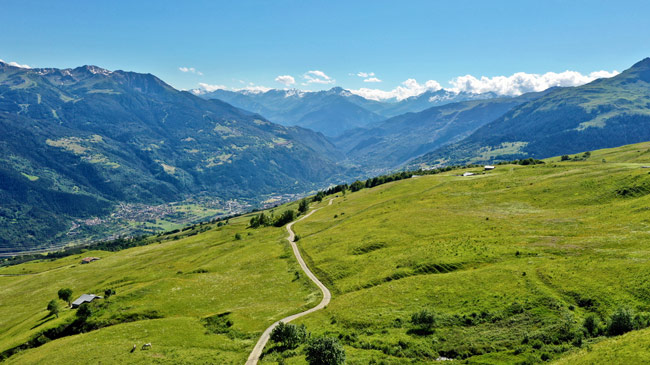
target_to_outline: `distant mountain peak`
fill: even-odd
[[[647,57],[642,60],[636,63],[626,71],[631,72],[640,71],[646,71],[650,70],[650,57]]]
[[[95,74],[108,75],[112,74],[112,71],[107,70],[97,66],[91,65],[85,65],[76,68],[72,71],[78,71],[90,73]]]
[[[327,94],[332,95],[332,94],[344,96],[349,96],[354,95],[349,91],[347,90],[337,86],[332,88],[326,92]]]

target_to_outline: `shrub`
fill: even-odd
[[[338,339],[330,337],[319,337],[310,341],[306,349],[306,360],[311,365],[339,365],[345,363],[345,351]]]
[[[273,342],[278,343],[285,349],[293,349],[295,348],[306,340],[308,335],[306,329],[304,325],[297,326],[292,324],[285,324],[284,322],[280,322],[271,332],[270,338]]]
[[[609,323],[607,330],[607,334],[610,336],[615,336],[620,335],[633,330],[634,329],[634,325],[631,313],[627,310],[623,309],[618,309],[612,316]]]
[[[583,328],[588,336],[597,336],[599,333],[599,322],[595,315],[591,314],[590,315],[586,317],[583,323]]]
[[[433,313],[425,309],[411,315],[411,323],[416,326],[423,330],[430,330],[434,326],[436,321],[435,316]]]
[[[298,210],[300,214],[303,214],[307,212],[309,208],[309,203],[306,199],[302,199],[299,204]]]
[[[85,320],[86,319],[92,315],[92,310],[89,304],[87,303],[82,303],[77,310],[76,315],[76,317],[80,318]]]
[[[72,296],[72,290],[69,288],[63,288],[58,291],[58,298],[69,303],[68,304],[70,307],[70,304]]]
[[[242,238],[241,234],[240,233],[236,233],[234,237],[236,241],[237,240],[241,240]]]
[[[250,221],[250,227],[253,228],[257,228],[261,226],[267,226],[271,225],[271,221],[269,217],[267,216],[262,212],[257,216],[253,216]]]
[[[274,225],[277,227],[280,227],[288,223],[289,223],[295,219],[296,215],[295,211],[291,210],[287,210],[282,213],[282,215],[275,221]]]
[[[60,310],[58,302],[56,300],[52,300],[48,303],[47,308],[47,309],[50,313],[50,315],[55,315],[58,319],[58,315]]]

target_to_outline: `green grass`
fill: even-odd
[[[243,363],[260,333],[275,320],[313,305],[320,300],[319,292],[303,277],[295,281],[295,272],[298,268],[284,239],[285,230],[276,228],[246,229],[249,216],[230,220],[230,224],[195,236],[112,253],[96,251],[53,261],[33,262],[0,269],[0,283],[0,351],[19,345],[43,329],[53,327],[72,317],[74,310],[64,309],[58,319],[47,316],[46,305],[61,287],[72,287],[75,297],[83,293],[102,293],[105,288],[114,288],[117,294],[109,299],[107,309],[99,316],[103,319],[154,311],[164,318],[115,325],[85,334],[58,339],[35,349],[27,350],[11,357],[8,363],[66,363],[76,361],[96,362],[98,356],[105,356],[108,362],[219,363]],[[229,311],[236,337],[209,333],[201,323],[201,318]],[[141,345],[147,342],[153,343],[153,350],[128,353],[134,343]],[[79,263],[84,256],[100,256],[101,260],[85,265]],[[242,240],[234,240],[235,233],[241,233]]]
[[[389,354],[398,357],[397,363],[430,360],[441,354],[456,353],[473,362],[496,362],[541,361],[541,354],[548,353],[551,358],[559,358],[571,344],[544,344],[540,350],[521,344],[524,336],[535,337],[555,336],[568,315],[577,331],[585,316],[593,312],[604,320],[618,307],[627,307],[642,313],[650,311],[650,290],[647,241],[650,237],[650,198],[644,188],[650,181],[649,170],[640,167],[650,162],[649,143],[595,152],[588,161],[559,163],[557,158],[547,160],[547,164],[528,167],[505,165],[483,176],[459,177],[460,171],[392,183],[350,194],[295,226],[301,237],[300,245],[317,273],[335,292],[329,308],[299,321],[315,332],[349,335],[348,349],[356,349],[350,363],[364,363],[372,359],[379,361]],[[422,336],[408,334],[410,314],[424,308],[434,311],[441,319],[432,335]],[[635,196],[624,196],[619,193],[635,186]],[[590,299],[596,304],[589,308],[579,307]],[[381,349],[382,354],[362,350],[369,347]],[[377,248],[360,254],[370,244]]]
[[[586,338],[581,345],[561,339],[563,333],[578,332],[585,317],[593,313],[604,323],[620,306],[646,316],[650,311],[650,247],[650,168],[650,143],[593,152],[588,160],[559,162],[559,158],[546,159],[546,164],[532,166],[502,165],[483,175],[461,177],[462,170],[394,182],[337,197],[330,207],[326,200],[314,206],[322,208],[293,228],[301,237],[298,244],[312,270],[332,290],[333,298],[327,308],[297,320],[315,335],[338,336],[345,345],[349,364],[366,364],[373,361],[394,364],[430,362],[441,356],[457,358],[457,362],[489,364],[542,362],[542,358],[574,363],[646,362],[648,328],[614,338]],[[106,319],[120,315],[156,311],[163,318],[124,323],[53,341],[10,357],[9,363],[58,363],[74,361],[96,361],[99,353],[109,362],[218,363],[243,363],[264,327],[284,316],[312,306],[320,300],[319,292],[301,275],[296,276],[297,265],[286,244],[284,228],[246,229],[250,215],[231,220],[229,225],[175,241],[174,235],[165,242],[113,253],[91,252],[54,261],[33,262],[0,269],[0,285],[0,351],[24,342],[43,328],[54,326],[74,315],[65,309],[60,319],[47,320],[45,307],[60,287],[72,287],[76,294],[114,288],[118,293],[99,317]],[[425,308],[435,313],[438,321],[430,333],[418,331],[409,323],[410,315]],[[289,364],[305,364],[303,347],[280,354],[269,347],[262,364],[282,360]],[[203,326],[201,319],[227,312],[234,325],[228,331],[213,333]],[[133,344],[153,343],[153,350],[128,353]],[[100,256],[103,260],[80,266],[82,256]],[[295,203],[274,209],[274,214],[296,207]],[[234,240],[235,233],[240,233],[243,240]]]
[[[645,330],[636,331],[617,337],[603,341],[597,344],[585,346],[585,348],[575,352],[556,362],[558,365],[567,364],[575,365],[616,364],[635,364],[650,363],[650,329],[643,329]]]

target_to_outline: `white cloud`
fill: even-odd
[[[289,86],[295,84],[295,78],[289,75],[280,75],[275,78],[275,81],[284,84],[285,86]]]
[[[215,85],[204,83],[198,83],[199,87],[190,91],[197,95],[199,95],[220,90],[245,91],[251,93],[263,93],[272,89],[264,86],[253,85],[255,84],[249,82],[249,86],[241,88],[229,88],[224,85]]]
[[[364,82],[369,83],[381,82],[383,81],[375,77],[370,77],[368,78],[363,80]]]
[[[197,70],[193,67],[179,67],[180,72],[189,73],[187,72],[192,73],[203,76],[203,73]]]
[[[517,96],[527,92],[540,91],[556,86],[566,87],[583,85],[599,78],[613,77],[619,73],[616,71],[596,71],[586,75],[573,71],[568,70],[560,73],[550,72],[543,74],[530,74],[522,72],[516,73],[510,76],[496,76],[491,78],[483,76],[479,79],[471,75],[467,75],[454,78],[450,82],[453,91],[460,92],[479,93],[494,92],[501,95]]]
[[[375,73],[373,72],[368,72],[370,73],[364,72],[359,72],[355,75],[362,78],[366,78],[375,76]]]
[[[204,90],[206,92],[212,92],[221,89],[227,89],[227,87],[223,85],[212,85],[205,83],[199,83],[199,88],[200,90]]]
[[[0,58],[0,62],[2,62],[14,67],[30,69],[31,67],[28,65],[24,64],[20,64],[16,62],[12,61],[10,62],[6,62],[1,59]]]
[[[272,89],[272,88],[267,87],[258,85],[252,85],[252,84],[248,86],[243,88],[237,89],[231,89],[234,91],[247,91],[247,92],[256,94],[259,93],[264,93]]]
[[[387,91],[378,89],[362,88],[355,90],[349,90],[353,93],[368,99],[380,101],[379,100],[393,99],[402,100],[414,96],[419,95],[427,91],[436,91],[442,88],[438,82],[434,80],[427,80],[424,84],[420,84],[414,79],[408,79],[399,86],[392,90]]]
[[[306,81],[305,84],[310,84],[314,83],[321,84],[331,84],[335,82],[335,80],[330,77],[323,72],[318,70],[311,70],[304,74],[303,77]]]
[[[542,91],[555,86],[565,87],[578,86],[588,83],[598,78],[606,78],[616,76],[620,72],[600,70],[584,75],[575,71],[565,71],[560,73],[550,72],[543,74],[532,74],[521,72],[508,76],[484,77],[478,78],[471,75],[456,77],[449,82],[452,87],[446,90],[454,92],[483,93],[492,92],[501,95],[516,96],[527,92]],[[372,100],[382,100],[393,99],[402,100],[409,97],[419,95],[427,91],[436,91],[442,88],[436,80],[430,80],[421,85],[414,79],[408,79],[395,89],[389,90],[362,88],[355,90],[349,90],[353,93]],[[374,78],[368,78],[363,82],[379,82],[370,80]],[[371,75],[368,73],[358,73],[357,77],[363,74]]]

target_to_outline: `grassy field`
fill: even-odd
[[[103,294],[104,289],[113,288],[117,294],[103,301],[105,308],[99,309],[99,319],[118,322],[126,318],[142,318],[135,322],[118,324],[87,333],[55,340],[35,349],[26,350],[9,358],[7,363],[69,363],[78,361],[94,363],[98,361],[106,363],[224,363],[241,364],[263,330],[274,321],[312,305],[320,300],[320,293],[303,277],[294,273],[299,269],[284,239],[285,231],[278,228],[246,229],[249,217],[230,219],[230,224],[188,237],[112,253],[95,251],[54,261],[34,262],[0,269],[0,352],[23,343],[40,331],[54,327],[73,317],[75,310],[63,309],[59,319],[48,315],[46,304],[56,297],[59,288],[68,287],[73,289],[75,297],[83,293]],[[226,316],[234,325],[222,333],[210,333],[201,320],[207,317],[230,312]],[[153,344],[153,350],[130,353],[133,344],[141,345],[149,342]],[[99,256],[101,260],[83,265],[79,261],[86,256]],[[234,239],[236,232],[242,236],[240,240]]]
[[[319,278],[332,290],[333,298],[328,308],[298,320],[314,335],[336,336],[344,343],[349,364],[383,363],[388,364],[421,363],[444,357],[471,364],[530,363],[556,360],[560,363],[647,362],[649,329],[642,329],[617,337],[579,335],[585,318],[592,314],[604,325],[619,307],[647,319],[650,311],[650,194],[650,143],[593,152],[587,160],[562,162],[557,157],[535,166],[502,165],[485,174],[478,168],[412,178],[334,197],[333,205],[311,204],[323,208],[294,226],[304,258]],[[0,269],[0,325],[0,352],[22,343],[46,327],[53,327],[74,315],[66,309],[58,320],[47,316],[46,306],[60,287],[70,287],[78,294],[113,288],[118,292],[99,310],[99,319],[115,320],[133,315],[160,317],[119,324],[82,334],[63,338],[9,357],[8,363],[64,363],[73,361],[189,363],[243,363],[259,335],[274,320],[315,305],[320,299],[318,291],[301,275],[284,239],[284,228],[247,229],[248,216],[193,236],[113,253],[93,252],[54,261],[29,263]],[[304,347],[281,353],[270,347],[261,363],[304,364]],[[436,323],[431,330],[422,330],[409,323],[412,314],[425,309],[435,314]],[[214,334],[201,319],[224,313],[234,324],[229,330]],[[153,343],[153,350],[129,352],[133,344]],[[86,265],[78,264],[82,256],[100,256],[102,260]],[[480,174],[468,177],[457,176],[466,170]]]
[[[641,168],[650,162],[650,143],[594,152],[587,161],[560,163],[558,158],[547,160],[545,165],[527,166],[504,165],[484,175],[459,177],[460,171],[396,182],[346,195],[294,227],[302,237],[300,245],[317,273],[333,289],[333,300],[328,308],[300,321],[315,333],[329,333],[342,338],[348,349],[350,363],[430,361],[440,356],[460,358],[470,363],[526,363],[559,358],[578,349],[571,341],[561,340],[563,330],[579,331],[584,318],[592,312],[604,323],[619,306],[646,316],[650,308],[650,268],[648,264],[650,225],[650,169]],[[418,335],[409,323],[411,314],[424,308],[438,315],[438,322],[432,334]],[[584,346],[602,339],[584,339]]]

